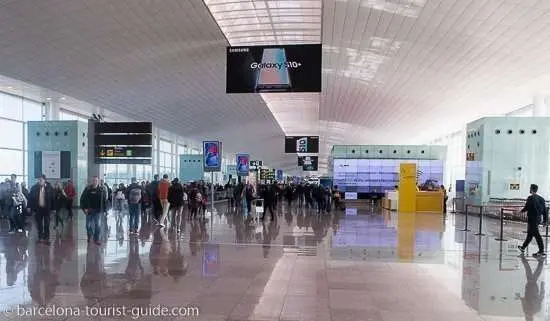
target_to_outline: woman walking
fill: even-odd
[[[54,192],[54,196],[55,220],[55,224],[54,228],[57,229],[60,224],[63,227],[64,224],[62,216],[62,212],[65,208],[66,209],[68,198],[61,183],[58,181],[55,185]]]

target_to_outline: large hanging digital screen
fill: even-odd
[[[384,193],[385,191],[392,190],[399,184],[399,167],[401,163],[416,163],[417,167],[417,180],[419,184],[432,180],[441,183],[443,180],[444,164],[444,160],[413,160],[409,159],[405,160],[393,159],[333,159],[333,173],[334,185],[337,185],[340,191],[345,192],[372,193]]]
[[[321,92],[322,50],[321,44],[302,44],[298,45],[227,47],[226,89],[226,93],[251,93],[274,92]]]
[[[319,136],[285,136],[285,153],[319,153]]]

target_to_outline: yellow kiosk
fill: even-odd
[[[443,191],[417,191],[416,170],[416,164],[412,163],[401,163],[400,167],[399,194],[398,199],[398,211],[402,213],[432,213],[443,214],[444,195]]]

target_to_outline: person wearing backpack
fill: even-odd
[[[183,207],[184,192],[183,187],[180,182],[178,178],[174,178],[168,192],[168,201],[170,205],[171,215],[171,226],[172,230],[179,234],[181,225],[181,215]]]
[[[131,180],[131,185],[127,189],[127,196],[129,212],[129,235],[137,235],[138,233],[140,215],[141,211],[141,207],[143,190],[141,186],[137,182],[137,180],[134,176]]]

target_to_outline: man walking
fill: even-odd
[[[537,194],[538,190],[538,186],[535,184],[531,184],[530,189],[531,194],[527,199],[525,206],[520,212],[522,213],[527,212],[528,225],[527,236],[525,241],[522,246],[517,246],[522,253],[522,255],[534,236],[535,237],[539,250],[537,253],[533,254],[534,257],[542,257],[546,256],[544,249],[544,244],[538,228],[541,216],[543,217],[543,223],[547,225],[547,219],[546,202],[541,196]]]
[[[101,223],[101,214],[102,216],[105,208],[105,201],[107,197],[104,186],[99,184],[99,178],[95,175],[92,180],[92,184],[85,189],[81,197],[80,202],[81,207],[86,215],[86,225],[88,240],[89,243],[93,239],[96,245],[101,245],[100,241]]]
[[[42,243],[50,246],[49,235],[50,227],[49,225],[51,213],[55,212],[54,205],[54,191],[50,184],[46,180],[45,175],[41,175],[37,183],[31,188],[29,199],[29,208],[35,215],[38,232],[38,239],[37,243]]]
[[[131,180],[131,185],[127,189],[127,196],[129,212],[129,235],[137,235],[138,233],[140,213],[141,212],[142,194],[143,191],[141,186],[137,182],[137,178],[133,177]]]
[[[157,194],[159,200],[162,208],[162,214],[161,216],[158,224],[161,228],[165,226],[165,221],[166,221],[170,206],[170,204],[168,200],[168,194],[170,186],[170,183],[168,179],[168,175],[164,174],[162,180],[158,183],[158,187]]]

